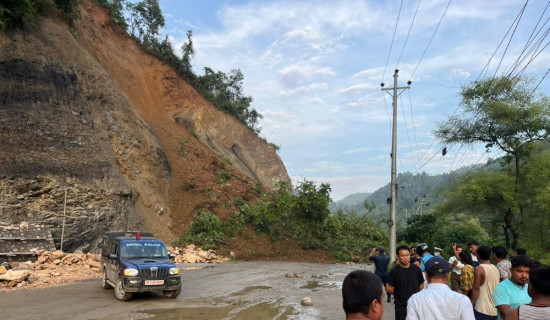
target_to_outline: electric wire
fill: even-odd
[[[428,43],[418,63],[415,68],[411,74],[409,80],[411,80],[414,74],[418,68],[424,57],[426,53],[440,26],[442,21],[445,16],[452,1],[453,0],[449,0],[449,1],[442,15],[440,20],[437,25],[437,26]]]
[[[519,12],[503,37],[497,47],[494,51],[486,64],[477,77],[474,83],[478,81],[481,77],[488,69],[489,65],[501,46],[504,42],[508,36],[513,27],[518,21],[529,1],[527,0]],[[460,108],[461,104],[458,104],[454,111],[452,113],[447,120],[444,125],[448,125],[452,118],[457,113]],[[420,159],[424,159],[428,152],[438,139],[436,137],[430,145],[426,150]],[[436,155],[432,155],[428,161],[429,162]],[[469,118],[471,119],[477,115],[475,113]],[[424,163],[421,167],[425,166],[428,163]],[[415,70],[416,72],[416,67]],[[412,74],[411,77],[412,79]]]
[[[415,12],[413,16],[412,21],[407,34],[403,47],[398,59],[395,69],[397,69],[403,54],[409,38],[412,28],[414,24],[417,13],[420,6],[421,0],[418,0],[418,3]]]
[[[510,31],[516,22],[517,21],[527,5],[529,1],[530,0],[527,0],[518,14],[512,23],[512,24],[508,29],[506,33],[493,53],[476,79],[474,82],[476,82],[480,79],[482,74],[487,70],[488,72],[488,68],[493,58],[500,48],[500,47],[507,37]]]
[[[535,54],[534,52],[533,55],[531,58],[525,65],[513,78],[516,79],[521,77],[529,65],[547,48],[550,43],[550,41],[546,43],[546,45]],[[550,34],[550,28],[548,31],[547,29],[546,36],[549,34]],[[539,45],[540,46],[542,43],[539,44]]]
[[[545,8],[541,14],[538,21],[530,35],[522,51],[512,66],[508,74],[508,77],[510,77],[517,67],[524,61],[528,54],[524,55],[526,50],[531,44],[541,31],[548,22],[550,19],[550,17],[546,19],[544,23],[536,33],[535,35],[535,33],[550,4],[549,0]]]
[[[401,10],[402,10],[403,0],[401,0],[400,8],[399,9],[397,18],[393,34],[391,42],[390,47],[387,58],[381,82],[383,83],[387,67],[391,53],[396,32],[400,18]]]
[[[381,93],[384,99],[385,107],[387,114],[389,123],[390,133],[392,129],[392,122],[388,107],[388,106],[385,93],[382,90]]]
[[[493,79],[495,78],[497,73],[508,50],[511,42],[515,34],[525,11],[526,5],[527,7],[528,0],[527,1],[524,6],[520,12],[519,17],[517,20],[517,22],[509,39],[505,49],[495,71],[493,75]]]
[[[535,92],[538,88],[541,83],[546,77],[550,71],[550,68],[549,68],[541,79],[536,86],[532,91],[529,97],[530,98]]]

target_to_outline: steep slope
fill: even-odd
[[[109,229],[149,229],[169,242],[185,231],[195,213],[202,209],[209,209],[225,219],[232,211],[234,199],[252,200],[258,195],[251,188],[258,183],[271,188],[278,180],[289,181],[285,168],[272,146],[261,140],[238,121],[215,108],[168,67],[150,55],[143,52],[121,29],[110,22],[107,13],[89,0],[82,4],[80,17],[70,29],[62,20],[44,19],[36,30],[24,32],[16,31],[0,39],[0,223],[36,222],[50,225],[58,242],[62,232],[63,212],[66,211],[65,248],[94,249],[100,233]]]

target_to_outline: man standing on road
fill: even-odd
[[[459,259],[460,252],[463,250],[462,246],[452,243],[453,252],[456,254],[452,256],[449,259],[450,268],[452,268],[451,273],[451,290],[461,293],[460,286],[460,279],[461,271],[465,265]]]
[[[385,248],[382,246],[378,248],[378,255],[375,255],[376,249],[377,248],[373,248],[369,257],[369,260],[373,261],[375,265],[375,275],[380,277],[384,286],[386,285],[388,277],[388,265],[390,261],[390,257],[385,254]],[[387,293],[387,302],[391,302],[391,294]]]
[[[474,315],[471,303],[467,296],[453,291],[448,287],[447,282],[449,278],[450,264],[441,257],[434,257],[426,263],[426,272],[428,283],[427,288],[411,296],[407,305],[407,320],[435,319],[462,320],[474,320]]]
[[[499,283],[500,279],[500,274],[497,268],[489,262],[491,254],[491,248],[487,246],[481,246],[477,248],[477,257],[480,264],[474,269],[474,281],[471,298],[471,302],[474,307],[474,312],[476,320],[496,320],[497,316],[493,295],[495,288]]]
[[[346,320],[381,320],[384,310],[383,299],[383,285],[381,279],[368,271],[362,270],[358,270],[350,273],[345,278],[342,286],[343,308],[346,314]]]
[[[494,294],[494,300],[499,314],[498,319],[500,320],[504,319],[508,310],[526,304],[531,303],[531,298],[528,294],[528,285],[530,268],[533,262],[527,256],[519,255],[511,259],[512,268],[510,270],[510,278],[499,283],[496,288]]]
[[[500,275],[500,281],[507,280],[510,276],[510,271],[511,265],[510,261],[506,259],[507,251],[503,246],[496,246],[492,248],[493,256],[493,260],[497,262],[497,267],[499,271]]]
[[[428,252],[428,245],[425,243],[420,243],[416,248],[416,254],[420,257],[421,261],[421,271],[424,272],[425,270],[425,263],[434,256]]]
[[[396,251],[399,264],[392,269],[389,274],[388,281],[386,285],[386,291],[391,294],[394,294],[395,312],[395,320],[405,320],[407,315],[407,302],[409,297],[423,289],[424,285],[424,280],[422,272],[418,266],[410,263],[410,249],[406,246],[399,246]]]

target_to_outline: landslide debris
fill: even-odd
[[[20,289],[30,289],[54,286],[87,279],[101,278],[100,263],[100,255],[78,251],[69,253],[58,250],[52,252],[40,249],[37,253],[37,260],[24,262],[5,262],[0,265],[0,292],[10,291]],[[223,257],[216,254],[215,250],[203,250],[192,245],[183,248],[175,247],[167,247],[169,253],[175,255],[174,261],[180,265],[180,268],[185,269],[181,264],[186,264],[207,263],[212,264],[229,262],[230,258]]]

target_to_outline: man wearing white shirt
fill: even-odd
[[[453,251],[455,255],[450,257],[449,262],[451,270],[451,290],[461,293],[460,288],[460,279],[461,271],[465,265],[458,259],[459,254],[463,250],[462,246],[453,243],[452,245]]]
[[[472,304],[467,296],[453,291],[446,284],[450,276],[450,266],[447,261],[439,257],[434,257],[427,261],[425,266],[428,284],[427,288],[411,296],[408,301],[407,308],[407,320],[475,320]]]

